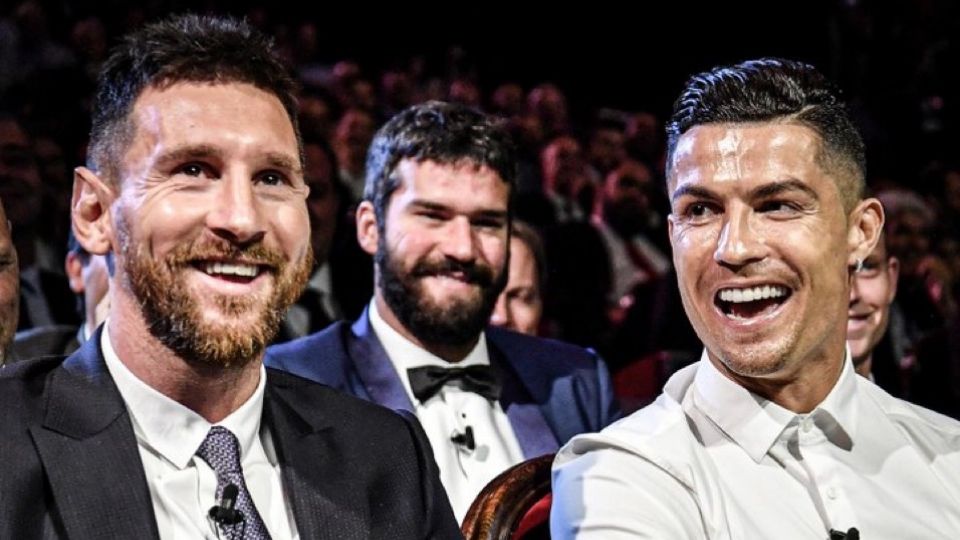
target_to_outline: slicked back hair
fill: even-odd
[[[811,65],[796,61],[774,58],[765,58],[715,68],[691,77],[674,105],[673,113],[666,129],[668,138],[667,155],[667,178],[671,177],[673,157],[679,138],[695,126],[709,124],[729,124],[779,122],[804,126],[814,131],[820,138],[821,148],[817,158],[819,166],[836,181],[844,206],[848,211],[863,197],[866,165],[863,139],[851,120],[837,89]]]

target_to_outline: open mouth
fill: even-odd
[[[258,277],[267,268],[260,265],[245,263],[232,263],[216,261],[196,261],[192,263],[193,267],[210,276],[227,281],[237,283],[249,283]]]
[[[777,285],[765,285],[743,288],[726,288],[719,290],[715,296],[714,303],[726,317],[736,320],[748,320],[763,316],[773,312],[791,296],[791,292],[788,288]]]

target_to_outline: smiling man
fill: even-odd
[[[705,347],[701,361],[674,374],[656,402],[599,434],[575,438],[560,452],[554,466],[555,497],[551,521],[553,538],[812,538],[955,538],[960,530],[960,423],[893,398],[855,372],[845,345],[851,276],[874,249],[883,223],[882,207],[876,199],[862,199],[865,166],[862,141],[830,84],[810,66],[786,60],[764,59],[713,70],[693,77],[678,100],[669,127],[667,186],[672,206],[669,227],[680,291],[687,315]]]
[[[850,289],[849,316],[847,327],[847,338],[854,366],[858,374],[871,378],[873,369],[873,354],[888,328],[892,303],[896,295],[899,272],[899,259],[888,254],[883,233],[881,239],[861,267],[854,275]]]
[[[597,355],[579,348],[486,326],[507,278],[511,209],[510,200],[516,174],[513,148],[503,127],[479,112],[462,105],[430,102],[406,109],[387,122],[374,138],[368,158],[365,196],[357,211],[358,239],[362,248],[374,256],[376,287],[370,306],[354,324],[338,323],[321,332],[269,349],[265,364],[339,388],[390,408],[415,412],[426,430],[457,519],[462,519],[479,491],[500,472],[524,459],[552,452],[577,433],[599,430],[618,416],[608,374]]]
[[[76,169],[72,205],[75,238],[90,254],[107,256],[112,297],[107,320],[73,356],[20,363],[0,377],[0,512],[0,538],[455,538],[460,537],[426,440],[415,419],[396,414],[297,377],[263,368],[261,360],[284,312],[302,290],[311,266],[310,237],[293,84],[265,38],[242,22],[185,15],[149,25],[124,39],[104,65],[94,107],[89,166]]]

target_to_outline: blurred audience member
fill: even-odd
[[[890,309],[896,295],[899,272],[899,260],[895,257],[888,255],[884,238],[882,234],[877,246],[863,262],[862,267],[853,274],[850,292],[850,302],[847,326],[847,339],[854,364],[857,373],[874,380],[872,372],[874,351],[887,331],[890,318]]]
[[[350,204],[362,199],[365,180],[365,162],[367,150],[376,128],[375,120],[369,111],[357,108],[347,109],[336,126],[333,145],[339,166],[339,175],[341,180],[349,189],[351,197]]]
[[[555,220],[559,224],[570,221],[584,222],[589,214],[590,205],[583,203],[592,199],[594,187],[591,183],[591,178],[579,142],[571,136],[563,135],[552,140],[541,152],[541,165],[544,193],[554,208]]]
[[[535,229],[523,222],[513,221],[509,251],[508,279],[506,286],[499,296],[490,319],[492,325],[506,328],[529,335],[538,335],[543,311],[545,286],[547,277],[546,259],[541,239]]]
[[[70,233],[67,253],[64,266],[70,288],[76,296],[77,311],[83,322],[79,326],[59,324],[32,328],[17,333],[13,348],[15,359],[20,360],[46,356],[71,354],[90,337],[99,325],[105,320],[110,307],[109,284],[109,273],[107,259],[105,255],[94,255],[85,250]]]
[[[307,200],[311,231],[311,244],[316,266],[302,295],[288,310],[275,342],[279,343],[319,331],[338,319],[358,317],[372,293],[373,281],[372,259],[357,245],[352,211],[347,208],[349,193],[337,177],[336,159],[329,145],[322,140],[306,139],[304,145],[305,166],[304,179],[310,191]]]
[[[73,309],[73,296],[61,274],[41,268],[37,263],[39,225],[44,218],[41,211],[43,189],[40,174],[29,137],[17,120],[13,117],[0,115],[0,200],[4,201],[12,228],[13,242],[18,255],[20,278],[20,297],[18,330],[55,324],[79,325],[79,319]]]
[[[11,237],[10,224],[5,215],[3,199],[0,199],[0,366],[11,358],[10,351],[16,329],[19,312],[19,271],[16,251]]]

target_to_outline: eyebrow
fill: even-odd
[[[267,154],[266,159],[267,163],[272,167],[285,170],[295,174],[302,174],[302,172],[298,160],[293,159],[292,157],[281,153],[271,152]]]
[[[674,202],[678,199],[684,196],[690,196],[698,198],[711,199],[718,199],[717,195],[712,190],[699,186],[686,184],[681,186],[680,186],[675,190],[671,196],[671,202]]]
[[[446,205],[429,201],[416,199],[410,203],[411,207],[442,212],[452,212],[457,213],[453,209]],[[508,215],[507,210],[486,209],[475,212],[469,214],[472,216],[478,216],[501,219],[507,219]]]
[[[751,198],[769,198],[789,192],[801,192],[815,200],[819,201],[819,196],[813,189],[803,182],[797,179],[792,178],[790,179],[765,184],[755,189],[749,194]],[[684,185],[677,188],[671,196],[671,202],[675,202],[679,198],[685,196],[689,196],[706,199],[717,199],[718,197],[713,191],[700,186],[688,185]]]
[[[161,163],[165,163],[205,158],[223,159],[223,153],[218,147],[206,144],[196,144],[194,145],[182,146],[173,148],[159,157],[157,161]],[[302,174],[299,161],[285,154],[276,152],[270,152],[265,155],[265,160],[269,166],[275,168],[287,171],[294,174]]]
[[[790,179],[763,185],[752,192],[753,198],[767,198],[783,194],[789,192],[801,192],[806,195],[815,200],[819,200],[819,196],[811,187],[797,179]]]

